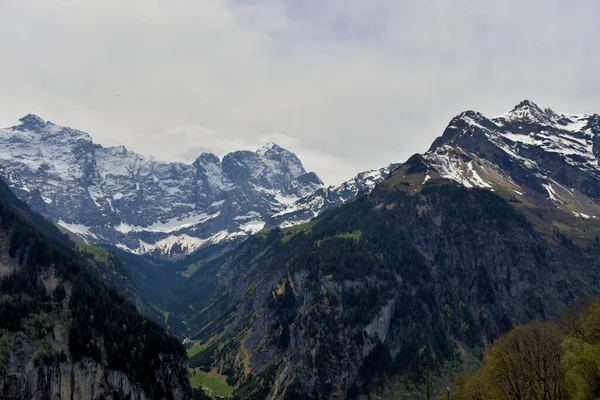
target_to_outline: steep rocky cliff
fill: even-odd
[[[37,366],[30,362],[13,362],[8,370],[0,378],[0,399],[7,400],[35,400],[58,399],[87,400],[119,399],[142,400],[152,399],[153,397],[145,392],[123,372],[107,369],[91,359],[85,359],[76,363],[61,362],[51,365]],[[172,382],[174,390],[163,398],[175,399],[189,399],[189,394],[175,382]],[[11,360],[20,359],[16,354],[11,354]],[[174,377],[164,376],[159,378],[166,381]],[[173,362],[172,368],[179,368],[176,362]]]
[[[188,321],[192,329],[192,338],[206,344],[205,350],[190,359],[191,366],[217,368],[238,386],[238,398],[352,398],[364,394],[382,392],[391,382],[420,383],[428,366],[436,374],[443,369],[458,371],[462,362],[482,356],[486,345],[515,325],[536,318],[556,318],[563,306],[578,299],[599,294],[600,267],[596,261],[600,253],[593,236],[579,246],[558,232],[539,230],[508,202],[496,194],[482,189],[466,189],[448,181],[429,181],[416,193],[407,193],[404,185],[382,186],[372,194],[326,214],[318,221],[306,226],[274,231],[246,242],[213,272],[210,266],[191,277],[204,287],[214,287],[212,293],[200,299],[201,311]],[[572,216],[572,224],[587,223],[587,230],[599,232],[593,221],[581,221]]]
[[[49,222],[29,210],[26,204],[14,197],[4,182],[0,181],[0,399],[191,399],[185,350],[178,340],[153,321],[142,316],[126,298],[111,289],[97,277],[75,251],[72,243]]]
[[[437,380],[436,390],[445,388],[444,375],[459,372],[464,366],[481,361],[487,345],[517,324],[540,318],[557,318],[565,306],[587,297],[600,295],[599,197],[600,169],[594,147],[599,135],[596,116],[558,114],[524,101],[502,117],[490,119],[470,111],[457,116],[428,152],[413,156],[369,194],[326,213],[307,224],[265,232],[246,241],[229,255],[202,264],[189,280],[208,291],[184,301],[197,309],[189,317],[190,335],[203,349],[189,360],[192,366],[216,368],[237,386],[236,398],[377,398],[407,393],[416,398],[428,367]]]

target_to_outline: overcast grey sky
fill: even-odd
[[[338,183],[363,170],[379,167],[425,150],[453,116],[466,109],[475,109],[491,116],[501,114],[525,98],[558,111],[600,113],[600,3],[596,0],[567,1],[399,0],[135,0],[0,0],[0,125],[7,124],[28,113],[90,133],[102,145],[125,145],[131,150],[166,160],[192,161],[204,150],[221,155],[236,149],[257,149],[263,142],[274,141],[297,153],[308,169],[317,172],[327,184]]]

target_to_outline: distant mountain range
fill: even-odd
[[[222,160],[213,154],[203,153],[191,164],[162,162],[129,151],[123,147],[103,147],[94,143],[87,133],[49,123],[34,115],[26,115],[16,126],[0,129],[0,172],[14,192],[35,210],[49,217],[64,230],[90,243],[111,244],[131,252],[169,258],[179,257],[211,244],[243,238],[268,226],[280,225],[288,226],[309,220],[324,210],[338,205],[367,192],[384,179],[396,165],[365,173],[337,187],[326,188],[315,173],[307,173],[296,155],[273,143],[268,143],[256,152],[238,151],[227,154]]]
[[[326,188],[314,173],[307,173],[296,155],[272,143],[255,152],[238,151],[221,158],[203,153],[192,165],[159,162],[119,148],[102,148],[81,132],[58,126],[29,114],[18,125],[0,130],[0,173],[19,196],[71,234],[90,242],[117,246],[113,254],[141,264],[126,262],[141,289],[161,295],[161,308],[192,347],[189,365],[226,376],[226,383],[236,387],[235,399],[280,398],[397,398],[399,392],[419,399],[427,369],[435,382],[434,396],[444,396],[453,375],[482,361],[487,346],[517,324],[537,319],[555,319],[567,306],[583,298],[600,296],[600,115],[562,114],[525,100],[501,116],[490,118],[472,110],[458,114],[426,152],[399,163],[361,174],[339,186]],[[156,259],[126,252],[181,259],[149,268]],[[105,279],[112,267],[97,262],[96,269]]]

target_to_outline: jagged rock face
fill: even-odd
[[[369,371],[380,364],[393,382],[409,376],[416,381],[426,370],[448,368],[446,361],[457,361],[457,355],[463,351],[484,354],[485,346],[516,325],[537,318],[555,318],[562,307],[576,300],[598,294],[598,247],[592,248],[563,245],[550,235],[541,234],[512,204],[485,190],[468,190],[446,180],[436,185],[432,179],[419,193],[408,195],[402,190],[380,186],[371,193],[322,216],[310,229],[285,237],[285,231],[256,236],[246,241],[214,271],[198,270],[198,284],[214,279],[210,303],[190,321],[192,338],[207,343],[229,343],[227,350],[214,349],[212,353],[190,360],[192,364],[213,355],[217,367],[240,380],[242,389],[250,391],[244,398],[303,398],[354,399],[375,380]],[[248,369],[258,378],[246,381]]]
[[[337,186],[332,186],[320,188],[295,202],[285,207],[279,212],[271,216],[267,222],[267,226],[277,226],[286,227],[309,221],[325,211],[339,206],[359,196],[370,193],[376,185],[380,183],[385,179],[397,168],[402,164],[398,163],[392,163],[385,167],[375,170],[368,171],[360,173],[355,177]]]
[[[444,132],[422,157],[429,171],[423,180],[441,176],[458,182],[468,187],[481,187],[512,195],[519,200],[526,198],[538,202],[546,202],[548,207],[556,207],[582,218],[600,218],[599,200],[600,196],[600,167],[597,159],[600,149],[600,117],[596,115],[572,114],[559,114],[549,109],[543,110],[528,100],[522,102],[500,117],[488,118],[474,111],[463,112],[452,120]]]
[[[254,378],[241,381],[240,398],[354,398],[378,391],[371,387],[378,365],[396,383],[409,375],[413,382],[423,378],[426,368],[449,369],[445,361],[457,361],[462,351],[483,355],[486,346],[513,326],[537,318],[556,318],[564,306],[598,293],[598,247],[600,171],[598,164],[599,119],[598,115],[563,115],[525,101],[501,117],[491,119],[470,110],[455,117],[427,153],[412,156],[369,194],[321,216],[313,225],[252,237],[226,258],[191,276],[199,284],[212,283],[211,305],[189,319],[194,340],[233,343],[227,351],[207,350],[221,369],[241,378],[251,369]],[[322,200],[327,189],[321,189],[296,204]],[[245,382],[264,385],[259,395]],[[204,355],[189,361],[200,364],[208,358]]]
[[[89,135],[70,128],[58,126],[33,115],[28,115],[20,120],[21,124],[10,128],[0,129],[0,172],[18,196],[29,203],[34,209],[49,216],[59,225],[93,243],[108,243],[137,252],[171,256],[192,251],[206,244],[245,235],[262,229],[268,217],[323,186],[316,174],[306,172],[300,160],[292,153],[272,143],[266,145],[256,152],[239,151],[228,154],[221,160],[213,154],[201,154],[193,164],[160,162],[129,151],[123,147],[103,147],[92,142]]]
[[[35,366],[31,363],[14,363],[6,374],[0,378],[0,398],[20,400],[64,399],[83,400],[117,399],[126,398],[133,400],[147,400],[153,397],[148,395],[122,372],[107,369],[92,360],[86,359],[72,365],[64,362],[48,366]],[[175,400],[186,399],[190,397],[182,391],[176,389],[171,394]],[[162,376],[159,378],[168,380],[174,377]]]

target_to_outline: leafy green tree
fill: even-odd
[[[563,348],[565,352],[563,359],[563,366],[565,370],[565,390],[569,399],[584,400],[600,399],[600,345],[592,345],[576,338],[567,338],[563,343]]]
[[[456,390],[453,397],[462,400],[495,399],[501,400],[508,399],[516,399],[561,400],[565,398],[565,372],[562,359],[565,351],[562,345],[563,335],[556,325],[550,322],[543,322],[538,321],[525,325],[516,327],[497,341],[490,350],[483,368],[479,373],[469,377],[460,377],[455,383]]]
[[[527,398],[547,400],[561,399],[564,391],[563,386],[564,374],[561,362],[563,351],[561,346],[562,336],[559,330],[554,324],[547,322],[534,322],[527,325],[517,327],[499,340],[492,348],[483,373],[484,381],[489,388],[490,398],[501,399],[523,399]]]
[[[471,376],[462,375],[457,378],[455,382],[455,390],[454,388],[453,398],[464,400],[486,400],[491,398],[480,372]]]
[[[562,324],[564,330],[569,336],[563,341],[563,348],[565,352],[563,359],[563,366],[566,372],[565,381],[565,387],[569,398],[581,400],[596,399],[600,398],[600,302],[587,300],[572,308],[567,312]]]
[[[574,307],[567,312],[560,326],[562,330],[555,324],[548,322],[537,322],[517,327],[502,337],[493,345],[480,372],[470,376],[460,376],[455,380],[453,398],[459,400],[498,399],[532,399],[551,400],[558,399],[591,400],[600,398],[600,301],[586,301]]]
[[[53,340],[47,337],[39,342],[33,357],[34,361],[41,364],[48,365],[54,362],[58,361],[62,358],[64,358],[64,354],[62,350],[59,346],[55,344]]]

